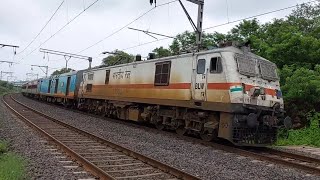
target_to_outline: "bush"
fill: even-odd
[[[307,118],[307,114],[311,112],[319,110],[317,107],[320,103],[320,66],[316,65],[313,71],[305,67],[288,66],[284,66],[284,68],[280,71],[281,81],[282,85],[283,83],[282,90],[284,95],[285,105],[286,110],[288,115],[292,117],[296,122],[302,122],[302,127],[309,123]]]
[[[306,145],[311,146],[320,147],[320,130],[319,125],[320,117],[320,113],[316,113],[316,114],[308,118],[310,122],[310,126],[297,130],[291,130],[287,131],[283,130],[279,131],[278,136],[278,140],[276,144],[277,145]],[[287,138],[285,137],[287,134]]]
[[[8,146],[7,142],[3,141],[0,141],[0,155],[7,152],[8,150]]]

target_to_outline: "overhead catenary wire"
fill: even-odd
[[[130,25],[132,24],[146,15],[150,12],[159,7],[173,3],[179,0],[172,0],[174,1],[170,1],[166,3],[160,4],[155,7],[154,7],[143,13],[143,14],[136,18],[132,21],[122,27],[105,37],[91,45],[76,53],[80,53],[85,51],[93,47],[107,39],[113,36],[129,26]]]
[[[40,35],[50,22],[61,7],[65,1],[63,0],[55,11],[46,23],[42,28],[40,31],[32,40],[22,51],[17,54],[19,54],[23,53],[38,37]]]
[[[173,38],[171,38],[167,37],[169,38],[156,39],[158,40],[151,41],[137,45],[125,48],[120,51],[123,51],[131,49],[142,46],[150,44],[157,42],[166,40],[171,39]]]
[[[244,18],[243,18],[226,23],[224,23],[213,26],[206,28],[204,28],[204,30],[211,29],[218,27],[223,26],[234,23],[249,19],[250,19],[261,16],[266,15],[277,12],[282,11],[289,9],[291,9],[298,6],[303,4],[307,4],[316,2],[320,2],[317,0],[313,0],[315,1],[311,1],[295,5],[284,8],[279,9],[263,13],[248,17]],[[150,44],[155,43],[159,41],[164,41],[162,40],[171,39],[169,38],[164,38],[162,39],[151,41],[137,45],[122,49],[122,51],[135,48],[138,47]]]
[[[34,49],[24,57],[20,59],[20,61],[26,58],[27,57],[39,48],[46,43],[55,36],[59,33],[65,28],[72,22],[76,19],[87,10],[99,1],[100,0],[96,0],[91,4],[78,14],[69,21],[57,31],[47,39],[43,42],[37,47]]]
[[[212,29],[218,27],[224,26],[230,24],[238,22],[245,20],[254,18],[270,14],[277,12],[286,10],[294,8],[303,4],[308,4],[312,3],[319,2],[318,0],[316,0],[312,1],[306,2],[291,6],[284,8],[279,9],[271,11],[270,11],[263,13],[248,17],[239,19],[237,20],[231,21],[227,23],[224,23],[208,27],[203,29],[203,30]],[[128,50],[131,49],[138,47],[143,46],[165,40],[169,39],[171,38],[162,38],[164,39],[160,39],[152,41],[151,41],[137,45],[129,47],[122,49],[122,51]],[[143,14],[145,15],[153,9],[155,8],[153,8],[151,9],[145,13]],[[54,67],[56,68],[48,68],[51,69],[59,69],[59,67]],[[122,29],[123,29],[130,25],[130,24],[128,25],[123,27]],[[171,1],[166,4],[171,3],[176,1]],[[100,57],[98,56],[96,57],[94,57],[94,59],[98,57]],[[138,19],[137,17],[136,19]],[[73,64],[75,64],[74,62]]]
[[[173,0],[162,4],[157,5],[157,6],[150,9],[139,16],[137,17],[133,20],[127,24],[118,29],[102,39],[91,45],[87,47],[82,50],[77,52],[77,54],[81,53],[97,45],[107,39],[122,31],[122,30],[126,28],[132,24],[146,15],[158,7],[165,6],[163,5],[168,5],[172,3],[179,1],[177,0]],[[62,59],[57,59],[60,60],[64,60]]]
[[[285,10],[292,9],[299,6],[304,4],[308,4],[316,2],[319,2],[319,0],[313,0],[315,1],[310,1],[295,5],[294,5],[287,7],[271,11],[270,11],[263,13],[252,16],[247,17],[225,23],[224,23],[217,25],[205,28],[203,30],[211,29],[226,25],[235,23],[246,20],[251,19],[262,16],[270,14],[277,12],[283,11]]]

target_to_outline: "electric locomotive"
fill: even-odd
[[[276,139],[277,129],[285,124],[288,128],[291,124],[291,119],[284,116],[283,98],[280,88],[276,65],[265,59],[250,52],[247,47],[238,48],[232,46],[205,51],[192,53],[157,59],[153,57],[141,62],[138,57],[136,62],[107,67],[83,70],[83,80],[80,84],[78,95],[78,107],[84,109],[111,117],[127,120],[152,123],[159,129],[171,129],[182,135],[189,133],[199,134],[202,139],[210,141],[220,137],[238,145],[263,145],[272,144]]]
[[[225,139],[237,145],[244,146],[260,146],[269,145],[276,141],[276,134],[278,129],[283,126],[290,128],[292,124],[290,117],[285,117],[282,93],[280,88],[276,65],[265,59],[250,52],[249,47],[242,47],[228,46],[205,51],[196,52],[163,58],[155,58],[151,56],[146,61],[141,61],[141,56],[137,56],[136,61],[129,63],[107,67],[99,67],[48,78],[48,81],[43,79],[38,81],[40,87],[44,87],[44,92],[40,90],[40,97],[45,100],[53,102],[60,102],[64,104],[76,106],[77,108],[105,116],[127,120],[154,124],[159,130],[166,129],[175,130],[179,135],[196,134],[206,141],[210,141],[219,138]],[[45,92],[58,87],[63,90],[59,94]],[[74,88],[70,89],[68,82],[68,77],[74,77]],[[64,77],[67,81],[61,81],[58,77]],[[73,98],[68,97],[72,94]]]

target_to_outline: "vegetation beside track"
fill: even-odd
[[[17,92],[17,88],[16,90],[15,88],[12,84],[5,81],[1,81],[0,79],[0,96],[1,96],[7,93],[13,92]]]
[[[8,143],[5,141],[0,140],[0,180],[17,180],[24,179],[26,178],[25,167],[26,163],[24,159],[18,155],[14,153],[9,151]],[[3,81],[0,81],[0,96],[4,95],[4,94],[12,92],[16,92],[16,91],[13,86],[13,85]]]
[[[310,121],[310,125],[307,127],[300,129],[296,130],[282,131],[279,134],[278,140],[276,144],[281,146],[286,145],[305,145],[309,146],[320,147],[320,130],[319,125],[320,117],[320,113],[316,113],[315,115],[311,116],[309,116]]]
[[[14,153],[10,152],[9,153],[8,143],[4,141],[0,141],[0,179],[3,180],[16,180],[25,179],[25,160],[23,160],[23,158]]]

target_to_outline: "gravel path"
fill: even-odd
[[[57,179],[78,179],[73,173],[62,166],[54,156],[50,152],[46,150],[45,140],[39,137],[39,134],[35,133],[32,129],[27,126],[19,119],[10,112],[5,106],[2,101],[2,97],[0,97],[0,139],[8,141],[10,145],[10,149],[26,159],[27,165],[27,179],[42,179],[46,180]]]
[[[20,101],[29,105],[34,108],[60,120],[116,143],[168,164],[184,170],[203,179],[291,179],[320,179],[320,177],[308,174],[291,169],[287,169],[281,166],[259,161],[234,154],[228,153],[198,144],[188,142],[177,136],[167,132],[161,132],[147,128],[136,127],[129,124],[118,123],[114,121],[100,119],[48,105],[31,99],[26,98],[21,95],[15,97]]]

